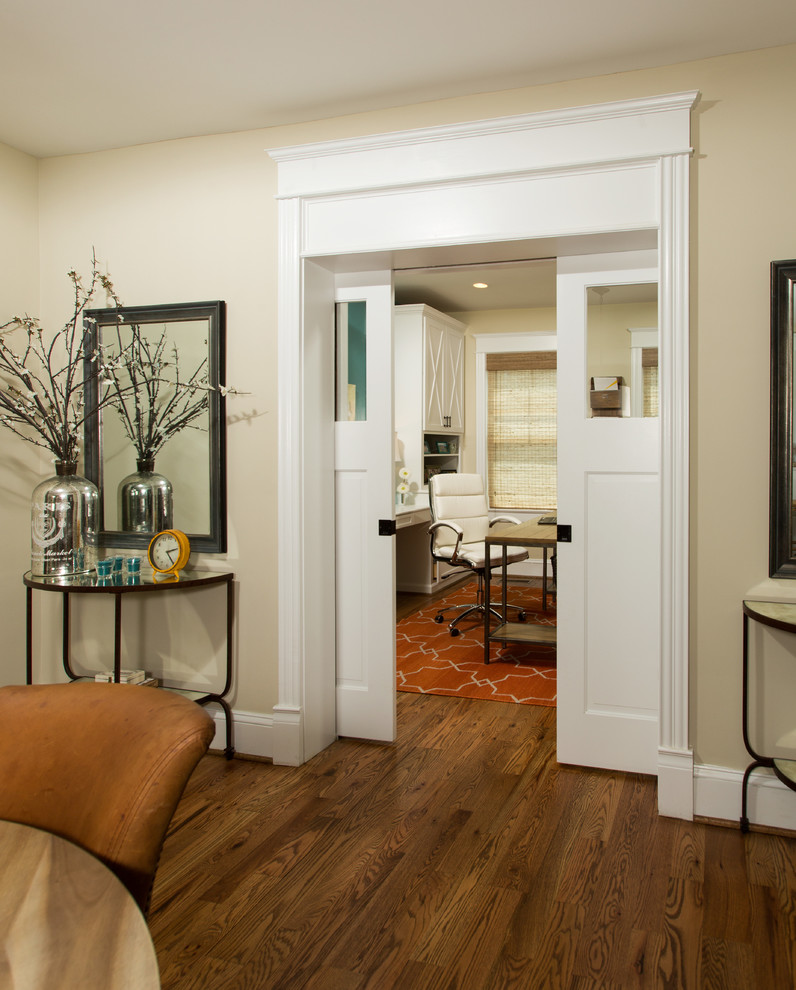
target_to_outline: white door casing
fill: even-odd
[[[399,267],[430,252],[466,245],[503,245],[505,259],[514,244],[534,242],[535,256],[576,254],[651,245],[657,241],[660,253],[660,331],[670,344],[661,354],[661,644],[658,791],[660,812],[687,819],[693,815],[693,764],[688,725],[688,175],[690,154],[690,113],[699,95],[692,92],[268,151],[277,164],[280,229],[279,302],[280,396],[279,527],[279,702],[274,710],[274,761],[302,762],[329,742],[327,706],[334,703],[334,682],[329,680],[327,645],[310,651],[304,639],[307,622],[317,623],[314,590],[333,596],[334,562],[321,561],[321,573],[310,574],[305,538],[312,526],[301,507],[313,488],[333,500],[333,480],[313,461],[303,441],[311,419],[318,415],[312,360],[304,354],[304,258],[344,271]],[[307,704],[309,680],[325,686],[323,704]],[[312,632],[313,641],[334,642],[334,622]]]
[[[591,287],[658,282],[655,252],[646,252],[647,257],[604,255],[561,259],[557,281],[558,367],[558,521],[572,526],[572,542],[559,544],[557,573],[559,626],[558,633],[557,749],[560,762],[653,774],[657,774],[660,648],[660,447],[658,418],[591,418],[587,411],[587,290]],[[656,267],[631,270],[618,267],[635,261]]]
[[[395,692],[395,537],[379,534],[379,520],[394,520],[393,394],[392,371],[392,320],[393,296],[391,272],[353,276],[359,285],[336,289],[336,302],[366,302],[366,420],[351,422],[338,420],[335,424],[336,610],[336,734],[388,742],[395,740],[396,699]]]

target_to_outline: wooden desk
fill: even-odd
[[[160,986],[158,963],[147,925],[134,899],[117,877],[96,858],[64,839],[35,828],[0,820],[0,985],[22,990],[91,990],[157,990]]]
[[[502,562],[502,622],[494,631],[490,628],[490,567],[485,568],[484,592],[485,602],[484,645],[486,665],[490,663],[490,642],[517,642],[556,645],[556,628],[531,623],[507,622],[507,550],[508,546],[538,547],[543,549],[543,608],[546,608],[547,592],[547,565],[548,551],[555,548],[557,529],[555,525],[542,525],[535,519],[517,524],[497,524],[489,532],[485,540],[486,549],[488,556],[493,545],[503,547]]]

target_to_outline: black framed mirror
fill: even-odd
[[[96,375],[87,376],[84,472],[100,491],[99,545],[145,550],[156,530],[174,527],[188,533],[193,551],[214,553],[227,551],[225,400],[221,387],[225,380],[225,306],[222,300],[168,305],[95,309],[84,314],[88,343],[86,360],[115,363],[115,379],[123,388],[123,402],[98,408],[98,387]],[[135,514],[135,507],[153,496],[159,504],[156,512]]]
[[[771,262],[771,424],[770,531],[769,575],[773,578],[796,578],[796,526],[794,522],[794,474],[796,470],[796,460],[794,456],[793,401],[794,375],[794,344],[796,301],[796,260]]]

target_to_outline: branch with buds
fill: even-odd
[[[87,415],[84,394],[87,381],[96,380],[100,409],[111,401],[110,383],[114,381],[116,370],[115,363],[121,356],[106,362],[102,353],[95,354],[88,369],[83,368],[90,335],[83,323],[83,313],[97,291],[103,288],[118,305],[118,298],[109,277],[99,271],[96,255],[92,255],[91,275],[87,287],[74,269],[67,273],[73,285],[74,302],[72,316],[51,338],[47,339],[38,319],[27,316],[15,317],[0,326],[0,423],[29,443],[51,450],[58,461],[76,462],[79,452],[79,439]]]

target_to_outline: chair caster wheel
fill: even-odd
[[[459,636],[461,634],[459,629],[457,628],[452,628],[450,631],[450,635],[453,637]]]
[[[518,620],[518,621],[523,622],[526,620],[526,613],[523,611],[519,611],[517,616]]]
[[[439,614],[434,617],[434,622],[439,624],[443,622],[445,617],[441,614]]]

